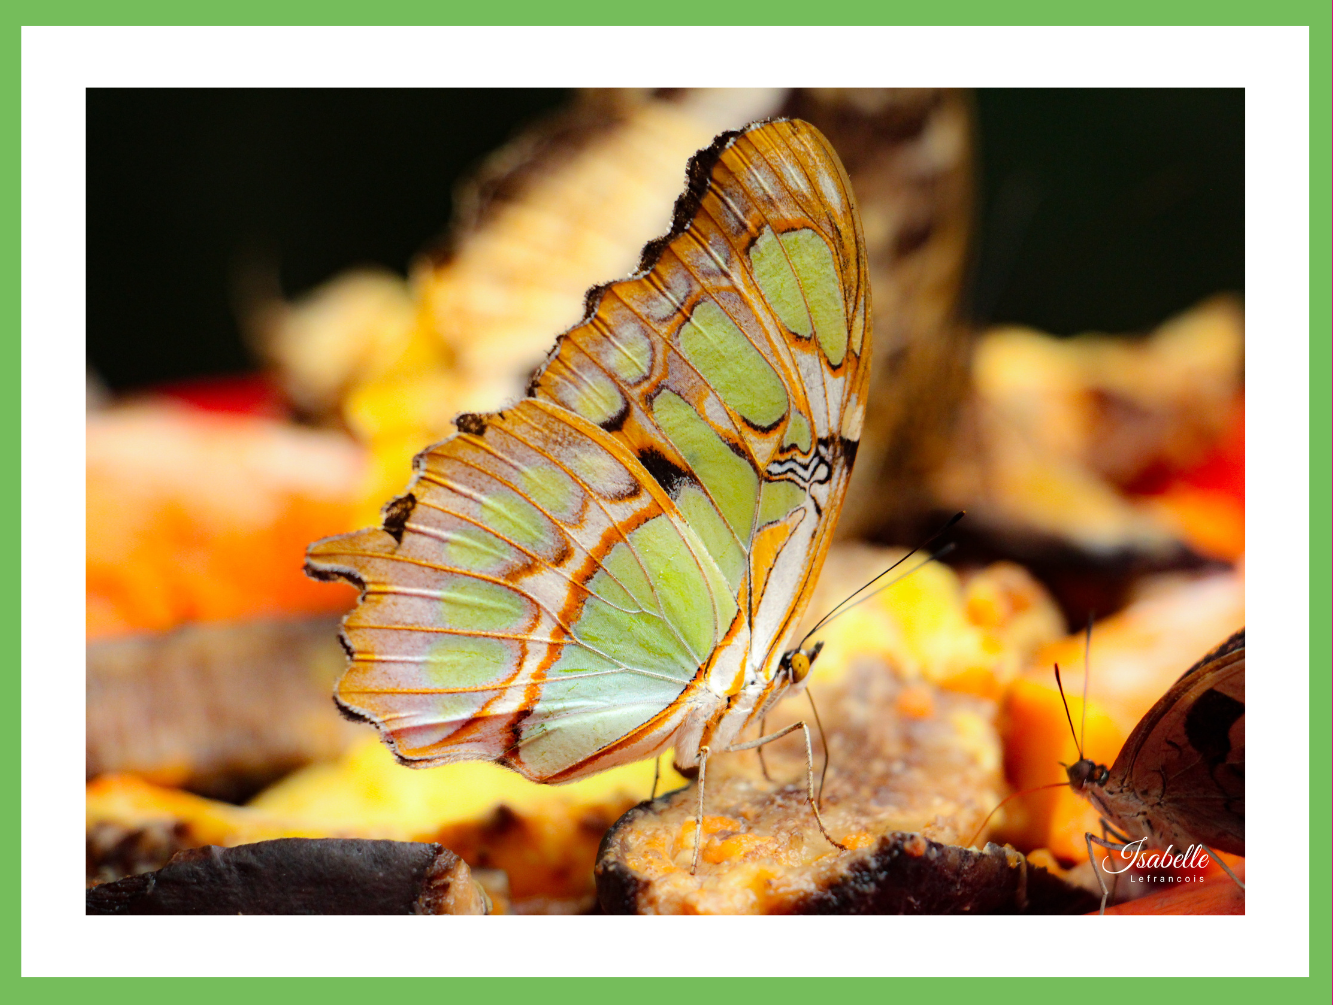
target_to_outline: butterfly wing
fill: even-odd
[[[656,483],[643,477],[633,457],[596,426],[544,401],[525,400],[503,414],[467,422],[468,430],[422,454],[411,491],[387,508],[384,528],[320,541],[310,549],[309,564],[319,574],[350,578],[363,586],[362,600],[343,624],[352,664],[338,685],[337,700],[346,711],[375,723],[400,759],[421,766],[478,758],[499,760],[537,780],[558,780],[589,754],[614,745],[629,758],[675,728],[669,714],[736,619],[734,602],[702,546]]]
[[[567,333],[533,383],[532,394],[559,403],[603,427],[630,449],[698,530],[746,617],[756,672],[770,660],[803,612],[819,573],[843,499],[860,434],[869,372],[870,300],[864,242],[847,175],[826,139],[806,122],[779,120],[721,137],[691,162],[687,190],[677,203],[672,233],[646,247],[640,276],[590,292],[590,319]]]
[[[1132,794],[1135,804],[1149,816],[1154,830],[1182,848],[1196,842],[1244,856],[1244,703],[1245,638],[1243,628],[1188,670],[1146,714],[1129,737],[1111,771],[1109,789],[1120,789],[1123,794]]]
[[[666,746],[688,716],[710,713],[767,667],[805,607],[829,542],[855,454],[868,375],[869,307],[864,247],[847,177],[824,138],[804,122],[772,122],[723,136],[692,160],[671,233],[648,246],[636,276],[589,292],[587,319],[563,335],[524,400],[495,416],[460,416],[459,434],[419,455],[410,492],[386,507],[384,527],[315,543],[308,552],[310,573],[351,579],[363,587],[362,600],[343,625],[352,664],[336,690],[343,711],[374,723],[400,759],[419,766],[476,758],[499,760],[537,781],[564,781],[653,753]]]

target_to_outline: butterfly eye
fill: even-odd
[[[789,662],[792,672],[792,678],[794,683],[799,683],[804,680],[810,671],[811,663],[810,657],[804,651],[796,651],[791,656]]]
[[[1074,764],[1065,767],[1070,785],[1078,790],[1085,787],[1095,770],[1094,763],[1087,759],[1081,759]]]

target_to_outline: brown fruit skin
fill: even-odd
[[[465,861],[439,844],[356,839],[312,839],[288,838],[226,848],[207,846],[182,851],[160,870],[93,887],[86,892],[87,915],[178,914],[486,914],[490,908],[485,895],[472,879]]]

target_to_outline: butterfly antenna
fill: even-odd
[[[1071,729],[1071,736],[1075,739],[1077,752],[1081,761],[1083,759],[1082,748],[1082,743],[1074,729],[1071,716],[1068,707],[1062,684],[1058,662],[1054,668],[1055,676],[1062,700],[1067,719]]]
[[[1001,800],[985,818],[964,847],[974,847],[977,839],[981,834],[992,817],[1006,804],[1011,800],[1038,791],[1054,788],[1062,788],[1068,785],[1068,782],[1055,782],[1015,792]]]
[[[863,585],[838,604],[806,633],[797,647],[802,648],[807,640],[829,621],[854,606],[851,601],[875,583],[887,575],[912,556],[949,530],[964,517],[965,511],[958,511],[945,524],[882,572]],[[953,549],[951,545],[936,553],[904,575],[909,575],[917,569]],[[880,588],[891,586],[896,580]],[[861,600],[869,599],[868,595]]]
[[[804,646],[806,639],[819,628],[848,613],[856,607],[872,599],[880,593],[905,580],[925,566],[945,556],[955,549],[952,542],[942,547],[911,568],[869,593],[864,595],[849,603],[846,600],[823,620],[803,638],[800,645]]]
[[[1093,621],[1093,614],[1090,610],[1088,617],[1085,639],[1085,668],[1083,686],[1083,702],[1081,712],[1081,721],[1078,745],[1081,759],[1081,748],[1086,736],[1086,724],[1087,698],[1090,675],[1090,651]]]

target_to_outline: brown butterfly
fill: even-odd
[[[1187,670],[1135,727],[1110,769],[1082,756],[1066,769],[1070,787],[1094,805],[1102,815],[1102,837],[1086,834],[1088,853],[1103,893],[1102,913],[1110,893],[1093,856],[1092,844],[1118,852],[1135,845],[1185,852],[1192,844],[1210,853],[1243,890],[1244,885],[1212,849],[1244,856],[1244,704],[1245,634],[1243,628]]]

